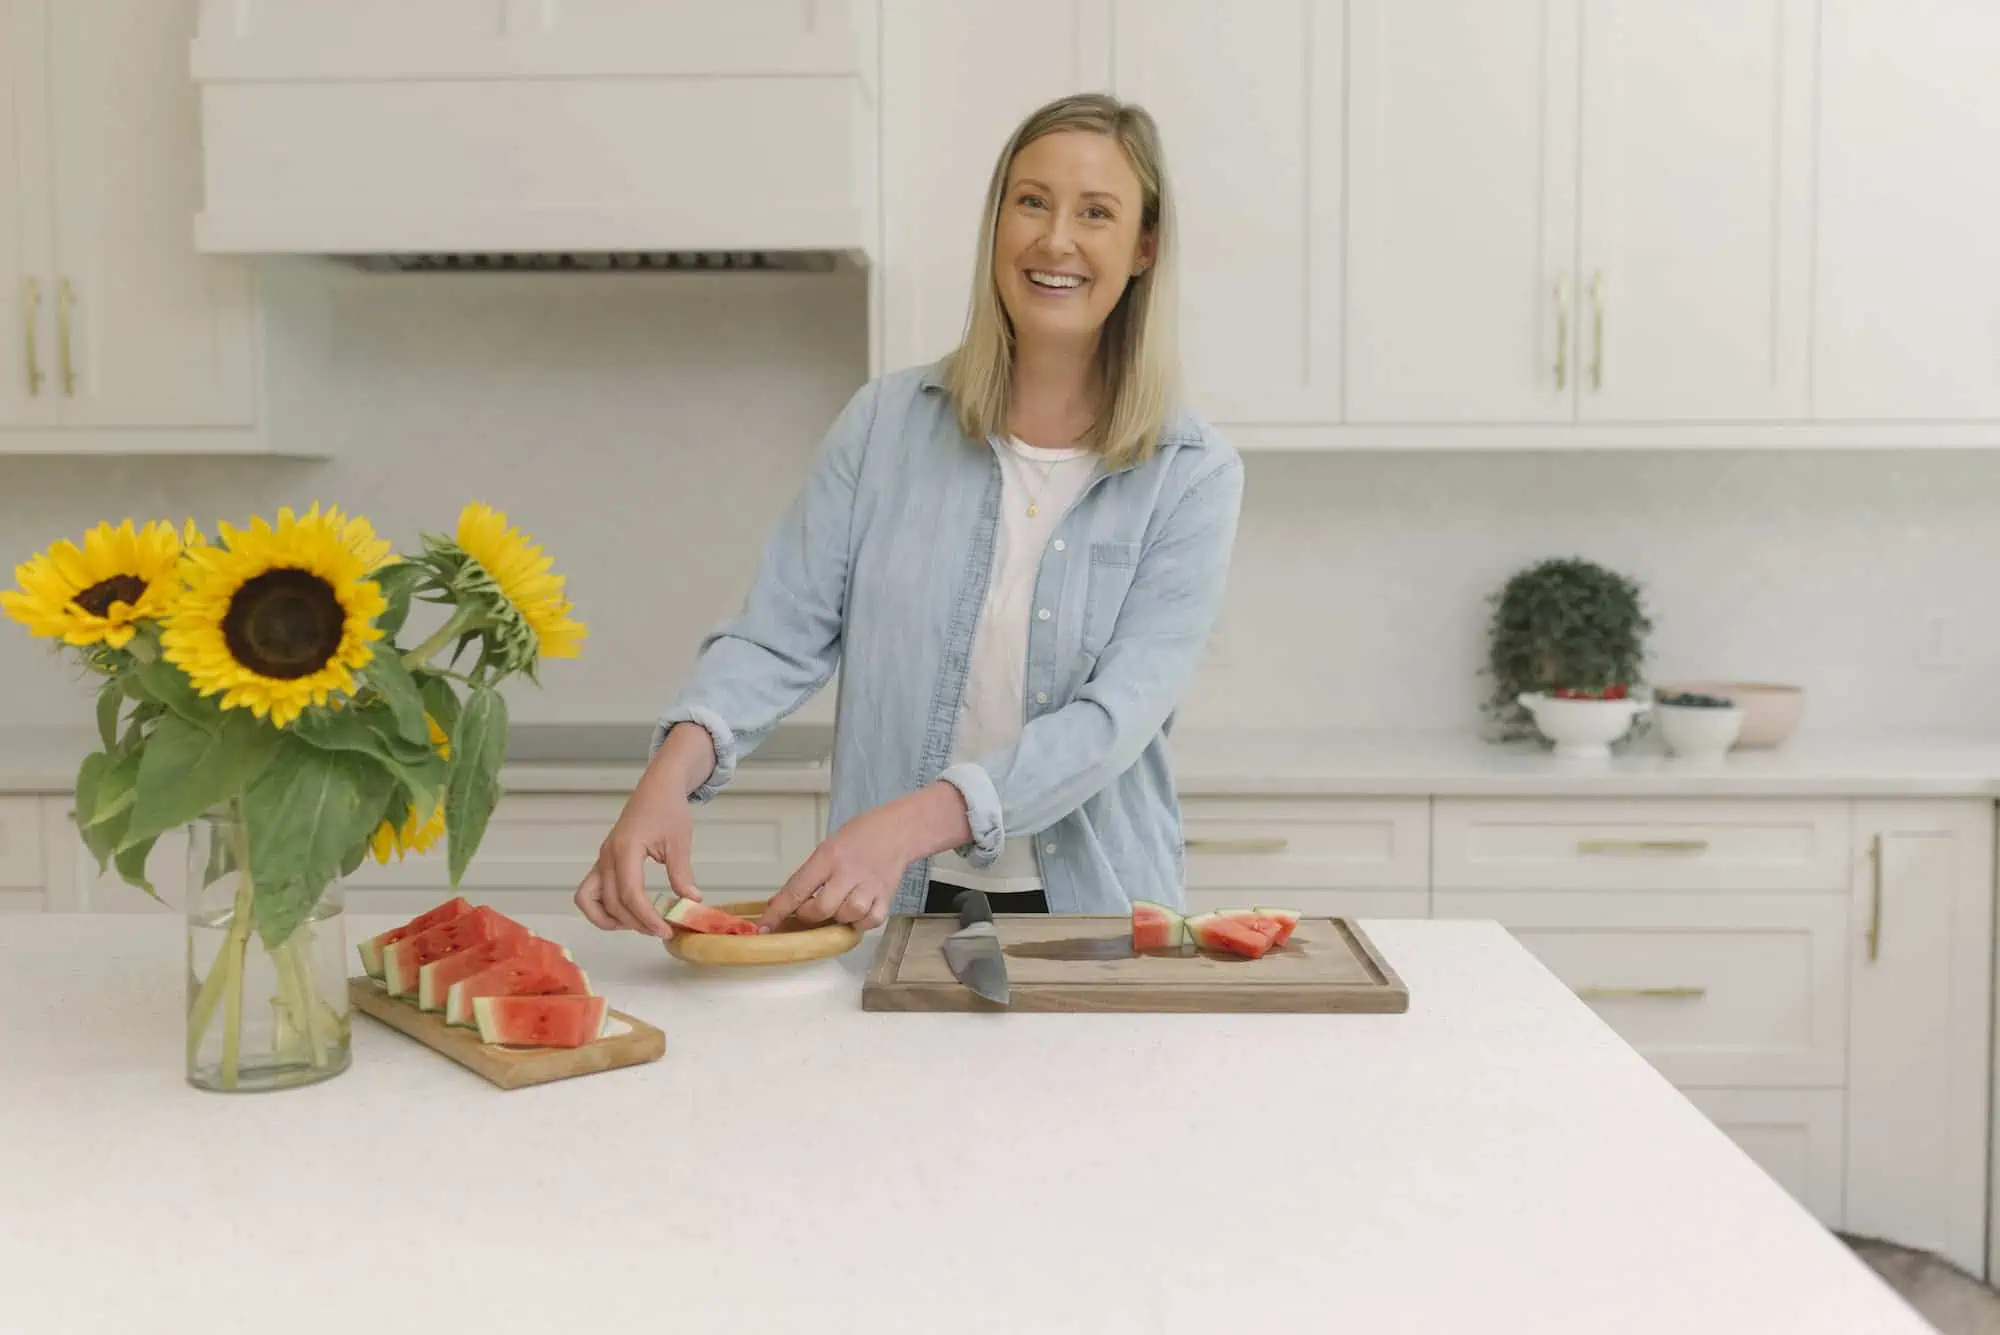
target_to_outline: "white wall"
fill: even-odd
[[[548,664],[543,692],[521,687],[511,698],[517,719],[587,721],[649,718],[705,629],[734,606],[759,547],[828,421],[865,372],[863,287],[848,277],[665,280],[670,286],[409,277],[342,281],[323,288],[324,309],[281,307],[271,317],[304,379],[279,378],[278,429],[336,457],[330,461],[0,459],[0,558],[7,566],[105,516],[241,518],[320,498],[365,514],[401,545],[450,522],[468,496],[501,506],[551,550],[592,633],[583,659]],[[1590,455],[1254,456],[1221,659],[1203,672],[1182,716],[1185,725],[1455,726],[1477,722],[1487,596],[1515,568],[1549,554],[1585,554],[1640,578],[1655,617],[1654,672],[1801,681],[1811,690],[1807,727],[2000,725],[2000,455]],[[87,686],[9,620],[0,626],[0,725],[89,721]],[[1953,614],[1960,667],[1928,670],[1915,663],[1924,615]],[[799,717],[830,718],[826,693]]]

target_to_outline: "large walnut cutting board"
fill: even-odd
[[[1256,959],[1191,951],[1172,955],[1134,955],[1129,916],[994,915],[1009,976],[1009,1009],[1024,1011],[1229,1012],[1401,1012],[1408,1009],[1408,989],[1363,932],[1348,920],[1325,917],[1302,918],[1287,944]],[[941,944],[957,927],[956,915],[903,915],[890,919],[863,991],[863,1008],[872,1011],[986,1011],[1003,1009],[957,982],[944,957]]]

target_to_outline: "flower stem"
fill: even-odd
[[[327,1055],[318,1012],[318,1000],[314,992],[309,969],[301,945],[304,928],[303,923],[279,949],[277,962],[288,1005],[304,1029],[310,1048],[312,1066],[317,1069],[326,1066]]]
[[[403,655],[404,666],[412,668],[427,665],[429,660],[446,645],[464,631],[469,628],[478,615],[475,609],[460,605],[439,630]]]

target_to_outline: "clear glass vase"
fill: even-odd
[[[350,1021],[347,995],[344,902],[341,881],[336,877],[275,945],[270,940],[279,910],[251,884],[249,847],[244,826],[227,813],[213,813],[189,825],[187,897],[187,1080],[199,1089],[232,1092],[264,1091],[305,1086],[337,1075],[350,1065]]]

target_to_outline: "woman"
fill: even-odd
[[[874,928],[893,912],[947,912],[962,886],[986,888],[996,912],[1127,913],[1132,897],[1182,903],[1181,825],[1165,735],[1221,605],[1243,491],[1239,454],[1175,402],[1173,207],[1153,120],[1141,109],[1098,94],[1059,99],[1028,116],[1001,152],[988,189],[965,337],[940,364],[887,374],[857,391],[825,437],[807,482],[767,544],[743,608],[704,639],[692,679],[656,723],[651,761],[574,896],[595,926],[672,935],[646,896],[645,859],[662,862],[675,893],[699,899],[690,868],[692,806],[718,793],[745,755],[839,671],[828,835],[771,900],[760,925],[766,931],[787,916]]]

